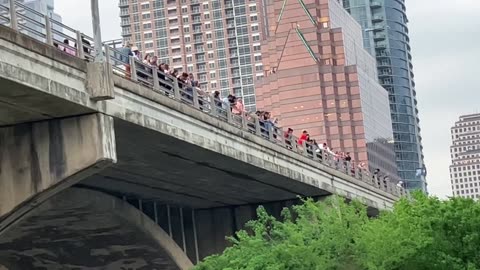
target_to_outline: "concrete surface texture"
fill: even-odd
[[[85,189],[71,188],[58,194],[21,219],[0,236],[0,265],[9,270],[41,269],[60,270],[74,269],[79,270],[112,270],[127,269],[150,270],[178,270],[190,269],[193,265],[185,254],[165,232],[139,211],[127,203],[115,198],[98,192]]]
[[[113,125],[112,118],[101,114],[94,114],[82,116],[23,124],[12,126],[0,127],[0,231],[17,217],[30,208],[63,189],[68,187],[110,165],[116,161],[115,140],[113,132]]]

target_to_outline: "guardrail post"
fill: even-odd
[[[112,63],[111,62],[110,48],[109,45],[106,44],[102,47],[104,47],[104,50],[106,62],[108,64]]]
[[[276,129],[275,133],[276,131],[277,136],[280,136],[280,140],[279,140],[281,145],[284,147],[286,147],[285,136],[284,136],[285,134],[283,128],[276,128],[275,131]],[[280,131],[280,133],[279,135],[277,131]],[[278,142],[278,139],[277,140]]]
[[[313,159],[316,161],[320,161],[320,157],[319,159],[318,154],[321,153],[316,151],[319,149],[313,149],[315,148],[313,144],[312,149]]]
[[[132,81],[138,81],[137,77],[136,68],[136,62],[134,57],[133,56],[129,56],[130,70],[130,77]]]
[[[210,95],[209,94],[209,98],[211,110],[210,111],[211,115],[216,116],[217,114],[218,109],[217,106],[216,101],[214,96]]]
[[[274,130],[273,125],[268,125],[269,129],[268,127],[268,134],[269,140],[273,142],[274,141],[274,137],[273,134]]]
[[[260,121],[257,115],[255,118],[255,131],[256,135],[261,136],[262,136],[261,131]]]
[[[177,78],[173,78],[173,80],[174,98],[177,100],[181,100],[181,97],[180,88],[178,84],[178,80]]]
[[[45,14],[44,18],[45,22],[46,36],[46,43],[49,45],[53,45],[53,40],[52,27],[50,19],[47,14],[46,16]]]
[[[227,118],[227,122],[232,123],[233,121],[231,106],[228,104],[227,103],[226,114]]]
[[[302,142],[303,151],[303,155],[308,156],[308,152],[307,143],[305,140]]]
[[[348,162],[347,160],[346,164],[345,169],[346,167],[346,173],[348,176],[352,176],[351,167],[351,162]]]
[[[378,175],[374,175],[375,186],[380,189],[382,189],[382,183],[380,181],[380,177]]]
[[[160,84],[159,80],[158,71],[157,67],[152,67],[152,71],[153,85],[153,89],[159,91],[160,89]]]
[[[248,127],[247,117],[245,112],[241,112],[242,130],[243,129],[248,131],[249,130]]]
[[[83,41],[82,34],[81,32],[77,30],[76,33],[76,53],[77,57],[81,58],[82,59],[84,58]]]
[[[200,109],[199,98],[198,92],[196,88],[195,90],[195,87],[192,87],[192,91],[193,105],[195,108]]]
[[[297,141],[293,135],[291,137],[290,135],[290,140],[291,146],[293,151],[297,152],[298,151],[297,148],[298,148]]]
[[[331,167],[335,169],[336,170],[338,170],[338,163],[336,159],[336,157],[333,153],[332,155],[331,153],[330,158]]]
[[[18,24],[16,10],[15,4],[15,0],[10,0],[9,13],[10,11],[10,27],[15,30],[18,30]]]

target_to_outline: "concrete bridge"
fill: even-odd
[[[334,194],[363,201],[374,214],[380,209],[389,209],[400,194],[395,184],[378,185],[368,176],[350,175],[337,169],[325,158],[320,161],[309,157],[306,152],[296,153],[273,141],[262,137],[257,126],[252,133],[244,124],[235,124],[230,117],[227,121],[166,95],[156,87],[152,89],[113,74],[110,63],[93,63],[67,55],[53,46],[42,43],[6,27],[0,26],[0,268],[13,269],[189,269],[205,256],[220,252],[227,246],[225,237],[244,226],[245,222],[255,217],[255,207],[263,204],[272,213],[279,214],[282,208],[294,204],[298,196],[320,198]]]

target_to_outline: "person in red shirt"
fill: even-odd
[[[303,146],[303,142],[308,140],[309,139],[309,135],[307,131],[305,130],[304,130],[298,141],[298,145]]]

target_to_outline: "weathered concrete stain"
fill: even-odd
[[[116,154],[113,131],[107,129],[113,129],[113,119],[107,116],[99,114],[92,114],[83,116],[4,127],[0,128],[0,186],[0,232],[15,219],[8,221],[4,220],[16,209],[19,215],[28,209],[27,202],[36,197],[35,203],[41,201],[37,197],[42,195],[45,191],[49,191],[50,196],[63,189],[102,169],[116,161]],[[24,210],[18,211],[23,206]],[[44,198],[48,198],[47,193]]]

